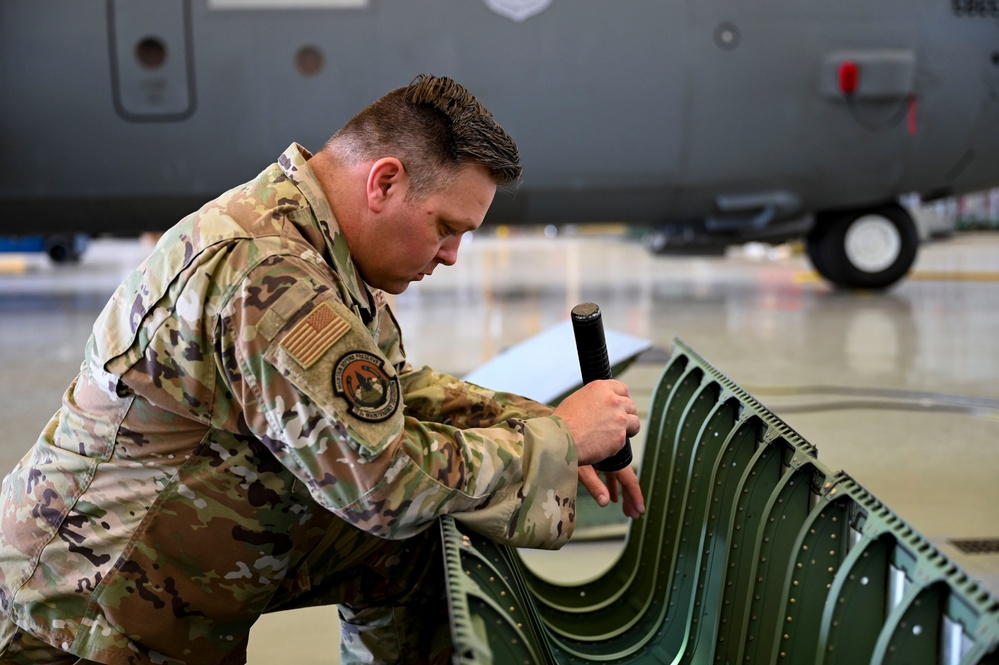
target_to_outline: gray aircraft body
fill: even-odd
[[[313,150],[360,108],[422,72],[450,75],[470,88],[520,143],[526,177],[515,193],[499,196],[488,219],[493,222],[554,224],[618,221],[655,228],[655,249],[708,240],[721,243],[806,237],[810,258],[821,274],[838,285],[884,287],[901,278],[915,259],[919,235],[899,196],[914,192],[929,200],[999,185],[999,9],[995,0],[754,0],[305,0],[0,0],[0,207],[0,233],[60,234],[72,232],[128,234],[164,229],[221,192],[255,175],[294,140]]]

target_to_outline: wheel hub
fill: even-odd
[[[899,231],[892,222],[878,215],[867,215],[857,219],[849,228],[845,236],[845,252],[848,259],[855,267],[866,272],[875,273],[886,270],[893,265],[901,253],[902,241]]]

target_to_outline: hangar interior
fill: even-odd
[[[838,291],[819,279],[795,246],[730,248],[724,256],[651,256],[625,227],[605,226],[563,231],[551,238],[539,229],[486,229],[464,239],[457,265],[439,271],[393,300],[411,362],[462,376],[516,344],[567,319],[573,305],[588,301],[601,305],[605,327],[651,340],[654,346],[618,377],[627,382],[645,419],[652,390],[670,354],[672,338],[679,337],[816,445],[822,463],[850,474],[972,576],[999,595],[999,394],[995,385],[999,370],[999,236],[993,231],[962,232],[925,243],[909,277],[885,292]],[[92,323],[117,284],[151,249],[147,241],[97,240],[78,264],[52,265],[42,254],[0,254],[0,362],[0,419],[6,426],[0,466],[9,470],[33,442],[77,370]],[[251,634],[250,663],[329,663],[338,646],[335,608],[321,608],[264,616]],[[560,552],[524,552],[528,566],[551,579],[569,581],[600,575],[621,551],[623,539],[613,536],[572,543]],[[646,443],[643,431],[633,442],[639,467]],[[290,629],[310,637],[289,643],[281,637]]]

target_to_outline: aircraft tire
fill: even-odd
[[[668,241],[665,231],[656,229],[647,231],[641,239],[641,243],[648,252],[654,255],[660,255],[666,253]]]
[[[910,269],[915,259],[919,242],[918,231],[910,214],[899,205],[891,204],[876,208],[853,211],[825,219],[821,217],[807,240],[807,252],[816,270],[827,280],[838,286],[850,288],[884,289],[899,281]]]
[[[831,257],[829,257],[831,244],[827,239],[830,227],[835,220],[827,219],[828,215],[819,214],[816,225],[806,238],[806,252],[813,267],[824,279],[837,286],[841,287],[846,286]]]
[[[80,260],[82,253],[82,249],[76,237],[72,235],[64,235],[60,234],[45,237],[44,248],[45,252],[53,262],[59,264],[74,263]]]

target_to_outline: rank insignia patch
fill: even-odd
[[[357,418],[369,422],[380,422],[386,420],[393,415],[398,407],[400,399],[400,390],[397,378],[390,378],[385,371],[383,360],[370,353],[362,351],[356,351],[345,354],[336,364],[333,375],[333,388],[335,393],[346,400],[349,406],[348,411]]]
[[[350,330],[350,326],[333,308],[328,302],[324,302],[313,310],[304,320],[300,321],[280,344],[305,370],[309,368],[319,360],[326,351]]]

